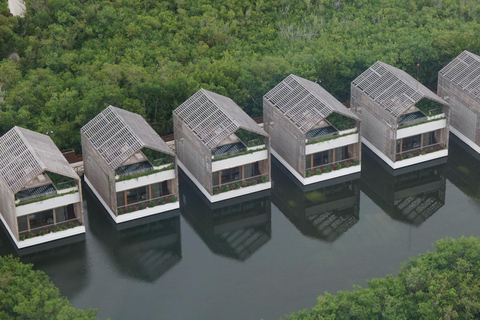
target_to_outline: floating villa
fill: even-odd
[[[318,84],[291,74],[263,97],[264,128],[271,138],[271,153],[304,185],[310,184],[359,172],[360,170],[361,144],[358,132],[360,123],[360,119]]]
[[[175,143],[179,166],[201,191],[210,202],[216,202],[271,188],[270,175],[269,135],[237,105],[231,99],[209,91],[201,89],[173,111],[173,116]]]
[[[441,97],[449,102],[451,107],[450,113],[451,125],[449,130],[478,153],[480,153],[480,57],[465,50],[439,72],[438,83],[438,93]]]
[[[362,118],[362,127],[360,131],[363,143],[391,167],[395,169],[404,167],[438,158],[447,156],[448,152],[449,114],[449,106],[447,102],[435,94],[405,72],[382,62],[378,61],[369,68],[353,81],[351,85],[351,108]]]
[[[121,223],[172,210],[179,208],[176,160],[175,154],[141,116],[115,107],[109,106],[94,118],[81,129],[81,135],[85,173],[85,181],[116,223]]]
[[[85,233],[85,228],[83,222],[81,180],[58,149],[49,136],[18,127],[14,127],[0,138],[0,218],[18,249],[24,248]]]

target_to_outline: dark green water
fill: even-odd
[[[446,164],[433,163],[393,173],[381,166],[379,160],[364,150],[361,178],[306,188],[299,188],[275,161],[272,168],[273,190],[249,198],[208,205],[182,175],[180,200],[182,208],[167,219],[155,219],[118,231],[93,196],[85,190],[85,211],[87,230],[84,241],[22,256],[22,261],[35,263],[35,268],[45,271],[76,308],[98,308],[100,318],[126,319],[277,319],[285,314],[313,306],[319,293],[350,289],[353,284],[364,285],[367,279],[396,273],[403,261],[431,249],[435,240],[448,236],[480,236],[480,162],[452,140]],[[0,254],[15,253],[4,231],[0,229]]]

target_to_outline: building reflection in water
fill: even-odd
[[[182,215],[213,253],[240,261],[245,261],[271,239],[271,212],[269,196],[269,190],[211,204],[200,192],[186,176],[183,171],[179,170],[180,202]]]
[[[116,226],[110,219],[108,214],[95,197],[88,191],[86,195],[89,232],[98,239],[107,256],[112,259],[115,266],[122,274],[147,282],[154,282],[167,272],[182,259],[181,242],[180,217],[178,210],[153,216],[128,223],[123,223]]]
[[[445,192],[446,188],[445,167],[446,157],[410,167],[394,170],[386,166],[384,162],[364,146],[363,152],[361,188],[363,192],[379,206],[385,212],[393,219],[404,222],[411,225],[419,226],[441,208],[445,203]]]
[[[480,200],[480,184],[478,183],[480,178],[480,155],[457,138],[452,133],[450,136],[449,153],[448,162],[446,166],[446,175],[449,181],[451,182],[459,189],[468,196],[476,200]]]
[[[272,200],[274,204],[292,223],[303,235],[329,242],[335,241],[355,224],[359,221],[359,212],[360,192],[358,174],[344,177],[308,186],[299,186],[294,179],[277,160],[273,160],[272,165],[273,195]]]

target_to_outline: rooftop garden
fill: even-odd
[[[162,152],[161,152],[147,148],[143,148],[145,149],[142,149],[142,152],[152,165],[156,167],[161,166],[167,164],[173,163],[173,161],[172,156],[169,155]]]
[[[325,137],[319,136],[318,139],[308,141],[305,145],[309,145],[323,142],[336,139],[350,135],[358,133],[358,131],[356,130],[351,132],[350,132],[342,134],[343,135],[334,135]]]
[[[444,105],[441,104],[435,101],[425,98],[423,98],[416,104],[415,105],[419,110],[429,117],[437,115],[444,113]]]
[[[356,120],[337,113],[332,113],[325,119],[338,130],[341,131],[355,128],[356,126]]]
[[[137,179],[141,177],[150,175],[164,171],[170,170],[174,168],[174,166],[172,163],[171,165],[164,167],[160,169],[154,169],[138,173],[131,174],[117,178],[115,181],[118,182],[134,179]]]
[[[236,136],[248,147],[252,147],[262,145],[266,144],[265,143],[265,137],[256,133],[240,128],[235,133]]]
[[[35,198],[27,201],[23,201],[16,204],[17,207],[37,202],[39,202],[47,200],[54,198],[63,196],[71,194],[78,193],[78,190],[71,190],[73,191],[62,193],[60,193],[52,195],[41,197]]]
[[[45,172],[52,182],[57,190],[60,190],[75,187],[77,186],[77,180],[76,180],[72,178],[61,175],[51,172]]]

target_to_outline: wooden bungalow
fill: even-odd
[[[80,179],[59,150],[49,136],[18,127],[14,127],[0,138],[0,218],[15,244],[19,249],[85,233],[83,218],[81,183]]]
[[[116,223],[120,223],[172,210],[179,208],[176,160],[175,154],[141,116],[113,106],[109,106],[84,126],[81,130],[81,134],[85,174],[85,181]]]
[[[353,81],[351,85],[351,108],[362,118],[362,127],[360,131],[363,143],[394,169],[400,168],[442,157],[448,156],[449,106],[447,102],[435,94],[405,72],[380,61],[378,61],[369,68]]]

